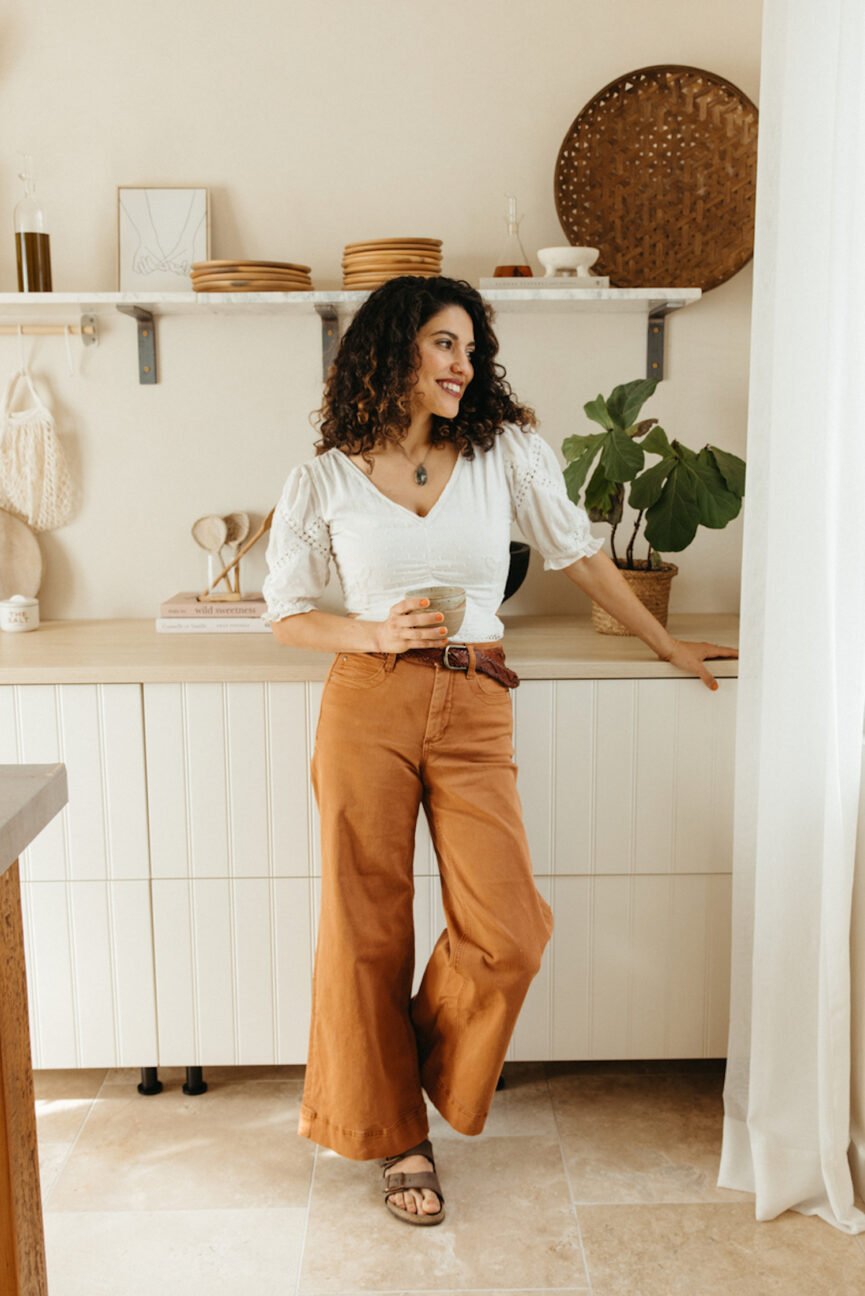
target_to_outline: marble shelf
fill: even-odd
[[[339,342],[339,321],[351,315],[370,293],[326,288],[310,292],[213,294],[188,292],[131,293],[103,292],[0,293],[0,322],[26,324],[68,322],[76,313],[98,332],[98,318],[118,310],[136,318],[138,324],[140,381],[147,383],[157,382],[155,344],[156,318],[171,315],[268,315],[317,314],[322,322],[323,372],[327,371]],[[647,377],[663,378],[664,325],[666,315],[700,299],[701,288],[579,288],[561,287],[530,289],[480,289],[481,295],[498,313],[562,314],[611,312],[644,315],[647,319]]]

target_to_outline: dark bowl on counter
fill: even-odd
[[[505,588],[503,602],[510,598],[520,588],[524,581],[528,571],[531,549],[528,543],[517,541],[510,541],[510,562],[508,575]]]

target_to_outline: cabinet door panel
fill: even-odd
[[[31,1041],[34,1068],[116,1067],[153,1065],[156,1059],[156,1028],[149,889],[146,881],[24,882],[21,887],[28,980]]]
[[[311,972],[309,879],[162,879],[153,884],[157,1000],[160,1024],[159,1057],[160,1065],[260,1065],[304,1062],[307,1045]]]
[[[549,1050],[544,1056],[556,1059],[604,1059],[725,1056],[729,1008],[729,948],[731,877],[727,874],[668,875],[617,877],[554,877],[550,898],[556,925],[548,954],[552,983],[548,1022]]]
[[[308,876],[310,865],[309,705],[305,684],[230,684],[144,685],[150,816],[153,877],[231,877]]]
[[[9,763],[65,763],[69,790],[69,802],[21,856],[22,881],[129,879],[148,877],[148,862],[145,775],[140,690],[136,684],[104,685],[36,685],[4,686],[0,693],[2,759]]]

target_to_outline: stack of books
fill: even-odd
[[[270,625],[261,620],[266,604],[260,593],[249,594],[236,601],[212,602],[198,601],[195,592],[181,592],[161,604],[155,624],[157,632],[180,633],[269,632]]]

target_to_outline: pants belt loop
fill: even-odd
[[[468,666],[466,672],[467,678],[474,678],[476,673],[475,666],[475,650],[473,645],[467,642],[466,646],[468,655]]]
[[[392,652],[387,655],[385,666],[385,671],[389,673],[394,670],[397,654]]]

